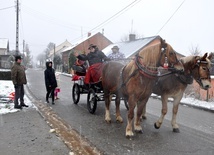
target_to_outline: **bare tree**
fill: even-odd
[[[24,48],[25,48],[24,51],[25,51],[25,55],[23,55],[24,58],[23,63],[26,64],[24,65],[28,67],[32,66],[32,58],[34,57],[31,56],[31,52],[29,48],[29,46],[27,43]]]
[[[41,53],[37,56],[36,60],[37,59],[39,67],[44,66],[44,65],[46,58],[46,57],[45,53]]]
[[[201,55],[201,51],[199,47],[198,46],[198,45],[195,47],[192,46],[189,50],[192,56],[193,55]]]
[[[47,59],[50,53],[50,51],[54,49],[55,44],[51,42],[47,45],[47,47],[44,51],[46,58]]]

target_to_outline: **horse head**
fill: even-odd
[[[206,90],[211,87],[211,82],[210,73],[211,63],[210,59],[211,61],[212,54],[211,54],[207,57],[208,54],[206,53],[205,52],[204,56],[190,56],[182,58],[181,59],[181,60],[183,63],[185,70],[185,74],[191,74],[196,81],[201,87],[201,88]]]
[[[182,63],[179,61],[178,60],[176,55],[176,51],[173,49],[171,45],[165,42],[166,41],[161,38],[160,41],[161,39],[161,47],[160,45],[161,50],[161,54],[159,62],[159,65],[165,68],[176,68],[178,70],[184,70]]]
[[[208,54],[206,53],[205,52],[204,56],[201,57],[195,56],[195,65],[193,67],[193,71],[192,69],[193,76],[197,82],[202,88],[206,90],[210,88],[211,86],[211,79],[210,74],[211,62],[212,54],[211,54],[207,57]]]

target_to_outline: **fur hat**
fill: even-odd
[[[117,46],[113,46],[112,49],[119,49],[119,47]]]
[[[22,59],[20,55],[16,55],[18,56],[15,56],[15,60],[16,62],[19,58],[21,60]]]
[[[98,46],[91,44],[90,44],[88,49],[95,48]]]

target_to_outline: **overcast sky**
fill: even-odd
[[[50,41],[58,45],[67,39],[69,42],[74,43],[80,39],[92,30],[92,34],[100,32],[104,29],[104,35],[113,42],[118,42],[131,32],[144,37],[159,35],[169,43],[176,51],[185,55],[190,55],[190,49],[193,47],[198,47],[202,52],[202,54],[206,52],[214,52],[214,17],[214,0],[19,0],[20,4],[19,29],[19,50],[22,51],[23,47],[22,43],[24,39],[34,56],[44,51]],[[16,14],[14,4],[15,6],[15,0],[0,0],[0,38],[9,38],[10,50],[15,49],[16,29]],[[130,7],[126,7],[131,3]]]

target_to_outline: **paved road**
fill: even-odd
[[[124,124],[115,123],[114,110],[114,106],[112,106],[112,124],[107,124],[104,120],[104,102],[99,102],[95,115],[93,115],[88,112],[86,105],[86,95],[81,95],[80,103],[78,105],[72,104],[72,100],[71,93],[72,83],[69,77],[61,75],[60,78],[60,83],[61,91],[59,95],[60,99],[56,101],[56,105],[50,105],[57,114],[74,129],[81,135],[89,140],[89,141],[106,155],[123,155],[127,154],[132,155],[144,155],[142,154],[151,155],[181,155],[214,155],[214,128],[213,113],[184,106],[180,106],[178,117],[178,122],[180,126],[180,133],[173,133],[170,122],[171,116],[170,110],[162,126],[159,130],[154,129],[153,125],[160,113],[161,105],[159,100],[150,98],[147,108],[147,119],[142,124],[144,130],[143,134],[136,134],[134,138],[130,140],[125,138],[126,112],[124,105],[121,106],[122,117],[124,118]],[[27,76],[29,84],[29,88],[38,100],[45,102],[45,91],[43,70],[33,70],[29,69],[27,72]],[[171,104],[169,104],[169,110],[171,108]]]
[[[45,121],[37,111],[35,108],[27,108],[15,113],[0,115],[0,155],[68,155],[71,150],[60,140],[58,138],[54,133],[49,132],[50,128]]]

